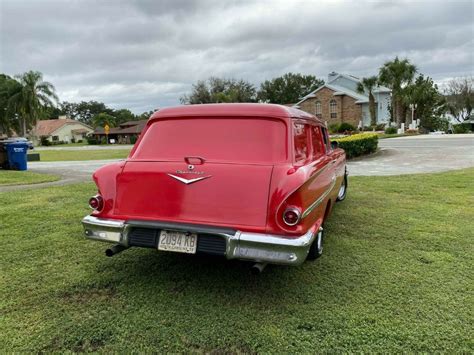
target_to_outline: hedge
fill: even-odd
[[[334,139],[332,140],[337,142],[340,148],[344,149],[346,153],[347,158],[352,158],[363,155],[372,153],[377,150],[378,142],[378,135],[373,133],[360,133],[362,134],[357,134],[346,137]]]

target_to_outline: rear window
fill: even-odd
[[[286,124],[282,121],[269,119],[210,118],[195,118],[183,119],[174,119],[157,121],[149,127],[131,159],[152,160],[181,160],[185,157],[198,156],[210,161],[264,163],[284,162],[287,158]]]

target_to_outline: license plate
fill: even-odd
[[[185,232],[173,231],[162,230],[160,234],[158,246],[158,250],[195,254],[197,247],[197,234]]]

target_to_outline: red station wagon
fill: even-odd
[[[82,220],[87,238],[116,244],[105,252],[109,257],[130,247],[142,247],[174,252],[220,255],[230,259],[255,261],[254,268],[261,271],[267,263],[297,265],[320,256],[323,248],[324,231],[323,226],[335,203],[345,198],[347,188],[346,153],[335,144],[331,145],[325,124],[314,116],[299,110],[283,106],[267,104],[214,104],[210,105],[191,105],[163,109],[152,115],[127,160],[104,166],[94,173],[93,178],[98,188],[98,194],[89,200],[93,213]]]

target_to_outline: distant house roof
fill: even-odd
[[[45,136],[49,136],[57,130],[62,127],[68,124],[80,124],[89,129],[93,129],[82,122],[71,119],[51,119],[49,120],[39,120],[33,130],[33,134],[38,137]]]
[[[118,126],[123,127],[133,126],[137,125],[137,122],[142,122],[140,121],[128,121],[123,123],[122,123]],[[147,121],[146,119],[145,121]]]
[[[135,121],[138,123],[132,126],[129,126],[126,128],[121,129],[120,134],[140,134],[143,129],[145,126],[148,120],[144,120],[140,121]]]
[[[136,134],[140,134],[143,129],[145,126],[148,120],[140,120],[138,121],[130,121],[120,124],[120,127],[110,128],[109,135],[111,134],[130,135]],[[98,127],[94,130],[94,134],[99,135],[105,135],[105,133],[103,127]]]
[[[305,96],[298,102],[293,106],[298,108],[300,103],[304,102],[306,99],[314,97],[316,93],[324,88],[327,88],[334,91],[334,96],[345,95],[349,96],[355,99],[357,104],[368,103],[369,99],[367,94],[357,92],[347,87],[335,84],[335,80],[341,77],[345,78],[353,82],[358,83],[360,82],[360,79],[352,75],[342,74],[331,72],[329,76],[328,82]],[[377,93],[388,92],[392,91],[388,88],[383,86],[379,86],[372,92]]]

